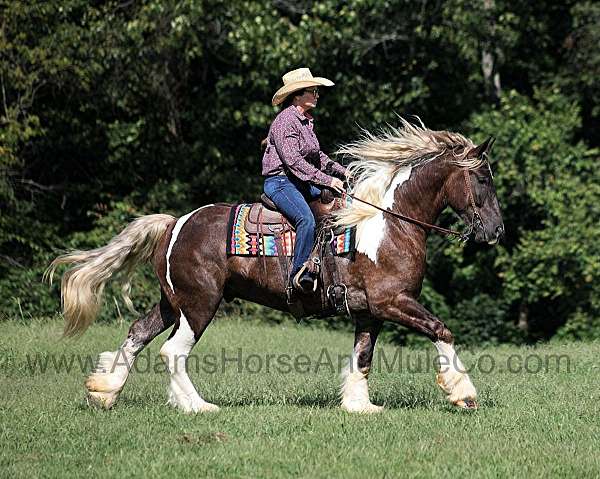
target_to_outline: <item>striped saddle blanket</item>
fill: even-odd
[[[227,244],[227,256],[278,256],[276,234],[280,235],[283,252],[287,256],[292,256],[294,251],[295,233],[293,228],[280,213],[264,209],[260,203],[241,203],[232,208],[229,220]],[[329,244],[334,255],[340,255],[355,252],[355,227],[350,227],[327,234],[325,241]],[[264,215],[263,223],[260,218],[263,213]]]

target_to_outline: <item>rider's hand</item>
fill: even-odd
[[[336,178],[332,178],[330,185],[331,189],[340,194],[345,192],[344,184],[341,179]]]

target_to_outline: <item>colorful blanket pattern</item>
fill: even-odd
[[[278,253],[274,235],[266,235],[250,234],[245,230],[244,225],[252,204],[243,203],[238,205],[232,209],[228,232],[227,253],[230,256],[262,256],[264,251],[265,256],[277,256]],[[355,241],[355,228],[347,228],[339,234],[333,236],[330,242],[332,250],[336,255],[340,255],[354,251]],[[289,231],[282,235],[282,245],[286,256],[292,256],[294,247],[295,235],[295,231]]]

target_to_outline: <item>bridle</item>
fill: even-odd
[[[342,197],[346,196],[354,200],[365,204],[391,216],[410,223],[446,236],[453,236],[459,238],[459,241],[466,242],[474,232],[477,225],[483,225],[482,219],[475,201],[471,186],[471,182],[469,172],[469,168],[463,168],[464,186],[464,190],[467,200],[472,208],[473,212],[470,223],[465,232],[462,232],[445,228],[412,218],[397,212],[387,209],[382,208],[355,196],[349,193],[343,193]],[[492,172],[488,162],[488,167]]]
[[[477,225],[484,225],[480,214],[475,202],[474,196],[472,191],[470,177],[468,168],[464,168],[463,171],[466,196],[472,208],[473,213],[471,218],[471,222],[467,230],[464,234],[465,236],[461,240],[466,242],[473,233]]]

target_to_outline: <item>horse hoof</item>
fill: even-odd
[[[456,406],[462,409],[469,410],[476,410],[478,409],[478,405],[476,401],[471,399],[467,399],[465,400],[460,400],[455,403]]]
[[[90,407],[108,410],[111,409],[116,402],[118,398],[118,394],[88,391],[86,398],[86,402]]]
[[[384,408],[381,406],[375,405],[370,402],[366,404],[354,404],[350,403],[342,404],[342,409],[349,413],[370,414],[382,412]]]
[[[199,412],[216,412],[220,411],[220,408],[216,405],[211,403],[205,402],[200,407],[198,411]]]
[[[379,413],[383,411],[384,409],[384,407],[383,406],[375,405],[370,403],[367,407],[363,412],[364,413],[368,414]]]
[[[208,413],[212,413],[220,411],[220,409],[217,405],[207,402],[203,402],[199,404],[178,405],[176,406],[180,409],[185,413],[189,414]]]

